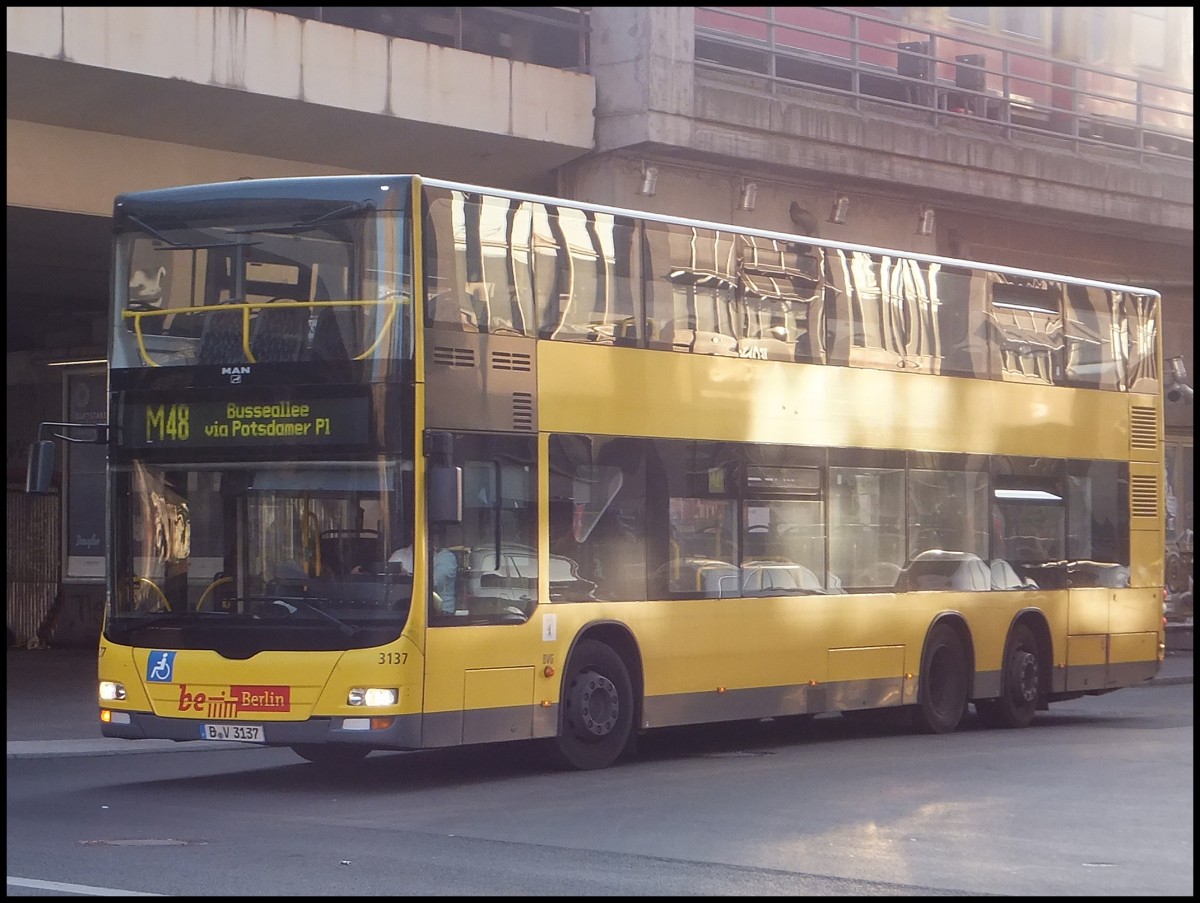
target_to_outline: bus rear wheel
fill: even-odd
[[[919,701],[914,713],[914,725],[920,732],[938,734],[950,733],[956,729],[965,711],[968,699],[967,656],[963,641],[957,630],[944,622],[934,626],[927,640],[921,671]]]
[[[331,768],[353,765],[363,760],[372,751],[368,748],[355,745],[325,744],[298,744],[290,747],[296,754],[308,761],[319,766]]]
[[[582,640],[571,655],[561,701],[562,715],[556,750],[559,761],[567,766],[582,770],[603,768],[612,764],[628,746],[633,729],[633,700],[632,685],[625,662],[611,647],[593,640]]]
[[[995,699],[979,700],[975,702],[976,713],[984,726],[996,728],[1021,728],[1029,726],[1033,719],[1042,689],[1042,676],[1039,663],[1037,642],[1032,630],[1025,624],[1018,624],[1014,629],[1005,650],[1002,673],[1001,696]]]

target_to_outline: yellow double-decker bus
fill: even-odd
[[[1052,702],[1132,686],[1155,675],[1163,659],[1163,449],[1159,296],[1146,289],[399,175],[252,180],[125,194],[116,200],[109,423],[109,594],[98,653],[101,732],[107,737],[234,740],[289,747],[315,763],[349,766],[373,750],[423,749],[508,740],[541,741],[573,768],[604,768],[632,749],[637,734],[672,725],[906,707],[925,732],[953,732],[971,704],[986,725],[1023,728]]]

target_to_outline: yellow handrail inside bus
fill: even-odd
[[[132,319],[135,336],[140,356],[147,366],[155,367],[162,366],[152,358],[145,344],[142,322],[143,317],[165,317],[172,314],[187,316],[231,310],[240,311],[243,319],[242,334],[242,349],[247,361],[251,363],[257,362],[250,349],[250,319],[253,313],[269,306],[273,309],[300,307],[314,308],[321,307],[351,307],[386,306],[390,308],[384,321],[379,328],[376,338],[363,352],[353,357],[356,361],[366,359],[378,349],[394,323],[398,306],[409,304],[411,299],[391,297],[384,299],[370,300],[292,301],[226,303],[201,307],[155,309],[151,310],[124,310],[121,315],[123,319]]]
[[[138,575],[134,575],[131,582],[135,585],[140,583],[147,585],[151,588],[161,601],[166,611],[171,611],[171,605],[165,593],[155,582],[148,578]]]
[[[392,325],[396,316],[397,309],[396,305],[406,303],[406,299],[386,299],[375,303],[380,304],[389,303],[391,307],[384,322],[380,328],[376,340],[365,350],[359,355],[353,358],[353,360],[363,360],[373,353],[379,347]]]
[[[210,583],[202,593],[196,604],[196,611],[202,610],[205,601],[210,594],[219,586],[233,583],[233,578],[229,576],[217,578]]]
[[[124,318],[132,318],[135,335],[141,357],[148,365],[153,367],[162,366],[150,358],[146,349],[142,329],[142,316],[160,316],[164,317],[172,311],[164,310],[134,311],[126,310],[121,313]]]

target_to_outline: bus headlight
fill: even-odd
[[[348,696],[348,704],[352,706],[381,707],[397,705],[399,693],[397,688],[356,688],[350,690]]]
[[[125,700],[127,695],[125,687],[121,682],[103,680],[99,681],[98,692],[99,699],[103,701],[114,701]]]

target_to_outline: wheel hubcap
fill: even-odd
[[[580,675],[574,693],[575,709],[578,715],[578,724],[582,729],[580,733],[596,737],[603,737],[609,734],[616,725],[619,713],[619,699],[616,687],[608,678],[601,674],[589,671]]]
[[[1014,657],[1011,670],[1012,684],[1016,696],[1026,703],[1036,700],[1039,678],[1038,664],[1035,654],[1025,649],[1019,649]]]

